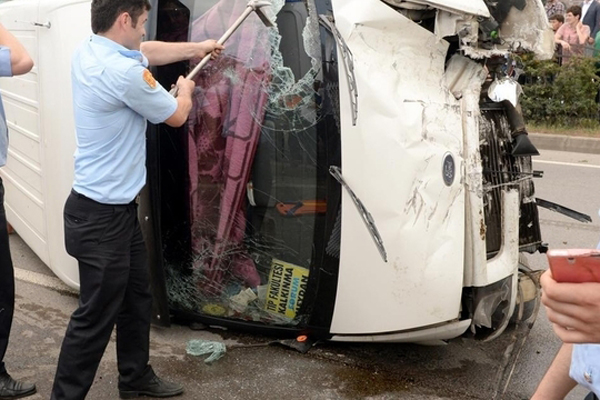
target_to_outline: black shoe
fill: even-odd
[[[119,389],[119,394],[121,399],[128,399],[143,396],[156,397],[163,398],[176,396],[182,394],[184,390],[182,386],[178,384],[162,380],[158,376],[154,375],[147,383],[134,388],[127,388]]]
[[[33,384],[26,383],[14,380],[7,372],[3,372],[5,373],[0,374],[0,400],[18,399],[32,395],[36,393],[36,386]]]

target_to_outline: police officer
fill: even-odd
[[[6,216],[4,206],[4,190],[3,183],[0,176],[0,399],[13,399],[25,397],[35,393],[36,389],[35,385],[16,381],[7,372],[3,361],[7,348],[12,322],[15,297],[14,272],[10,252]],[[13,35],[0,24],[0,77],[24,74],[30,71],[33,66],[33,62],[25,49]],[[7,160],[8,132],[3,105],[0,97],[0,167],[4,166]]]
[[[212,40],[199,43],[142,42],[150,6],[148,0],[93,0],[91,6],[93,35],[76,50],[72,60],[72,84],[77,143],[73,189],[64,207],[65,241],[67,252],[78,260],[80,277],[80,297],[78,309],[72,314],[62,346],[51,396],[53,400],[84,399],[89,390],[115,324],[117,328],[118,389],[121,398],[131,398],[139,396],[168,397],[182,394],[183,387],[160,379],[149,365],[149,337],[152,302],[146,258],[146,250],[138,222],[135,199],[146,180],[145,157],[145,136],[147,120],[176,127],[184,124],[191,109],[194,82],[180,77],[177,82],[178,95],[175,99],[157,83],[147,68],[148,64],[160,65],[209,54],[218,55],[223,47]]]

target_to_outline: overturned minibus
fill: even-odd
[[[149,251],[157,323],[167,325],[174,319],[293,336],[301,333],[337,341],[434,342],[464,335],[490,340],[502,333],[517,306],[539,299],[535,290],[528,290],[521,253],[543,250],[534,190],[531,151],[518,151],[517,139],[527,142],[525,130],[518,129],[517,92],[499,98],[487,94],[512,79],[507,72],[513,52],[529,51],[543,58],[552,56],[552,37],[541,0],[272,0],[264,11],[276,24],[270,29],[255,15],[250,15],[229,39],[223,56],[211,62],[197,75],[193,110],[185,127],[147,126],[148,182],[140,197],[140,216]],[[0,82],[10,131],[9,163],[0,172],[5,182],[7,215],[17,232],[60,279],[77,288],[77,265],[63,250],[62,207],[72,185],[74,141],[70,85],[70,54],[89,34],[89,0],[9,0],[0,5],[0,19],[26,45],[37,66],[26,76]],[[149,40],[194,41],[220,37],[248,6],[248,0],[153,0],[148,29]],[[152,73],[166,89],[190,70],[198,60],[155,68]]]

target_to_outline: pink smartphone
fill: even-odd
[[[600,250],[592,249],[553,249],[546,252],[551,272],[554,279],[558,282],[569,282],[573,283],[590,282],[600,282]]]

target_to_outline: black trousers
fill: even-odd
[[[14,271],[10,253],[6,216],[4,206],[4,189],[2,180],[0,177],[0,373],[5,373],[4,358],[8,344],[11,328],[14,310],[15,292],[14,275]]]
[[[152,299],[150,289],[146,250],[137,217],[137,205],[133,202],[127,205],[109,205],[98,203],[73,191],[67,200],[64,209],[65,243],[67,252],[78,260],[80,277],[80,296],[78,309],[72,314],[62,346],[51,396],[52,400],[79,400],[84,399],[92,384],[101,359],[116,323],[117,329],[117,353],[120,388],[142,383],[151,378],[153,373],[148,364],[149,354],[149,339]]]

